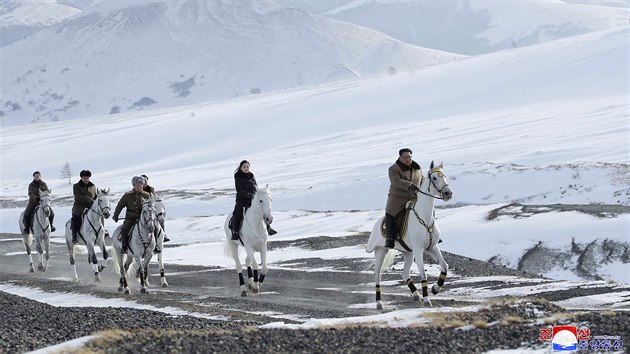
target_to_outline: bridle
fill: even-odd
[[[450,185],[444,180],[445,176],[440,168],[434,168],[428,172],[427,178],[428,178],[430,183],[428,187],[428,193],[422,192],[424,191],[419,190],[416,192],[433,198],[442,200],[444,199],[443,194],[444,189]],[[444,183],[441,189],[439,188],[431,178],[433,173],[437,173]],[[435,195],[431,193],[431,187],[432,185],[439,194],[439,196]]]

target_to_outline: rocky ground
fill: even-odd
[[[45,347],[88,335],[99,336],[77,352],[120,353],[154,352],[159,353],[230,353],[363,352],[370,351],[451,353],[474,353],[497,349],[550,348],[550,342],[538,340],[539,329],[560,324],[587,325],[593,333],[629,338],[630,311],[567,311],[553,302],[579,296],[630,291],[630,287],[609,286],[585,287],[538,293],[528,297],[511,296],[488,299],[474,298],[477,291],[497,291],[516,286],[523,287],[543,281],[553,283],[538,276],[445,252],[445,258],[452,267],[443,294],[433,297],[433,307],[462,308],[462,311],[446,311],[426,315],[426,323],[404,328],[391,328],[376,324],[324,326],[318,329],[264,329],[259,326],[273,322],[300,323],[310,318],[341,318],[382,314],[374,308],[373,281],[369,263],[362,259],[341,259],[334,262],[317,258],[300,259],[273,265],[260,294],[243,298],[239,296],[236,276],[233,270],[193,266],[167,266],[168,288],[159,288],[155,267],[151,272],[153,285],[150,294],[140,295],[136,284],[131,295],[121,295],[116,291],[117,276],[109,271],[102,272],[103,283],[93,283],[88,267],[79,269],[82,281],[78,284],[69,281],[69,267],[64,257],[55,257],[46,273],[29,273],[22,257],[4,255],[22,249],[16,235],[0,234],[0,283],[39,289],[49,292],[83,294],[105,299],[124,299],[161,308],[170,306],[194,313],[198,316],[176,316],[156,311],[109,307],[56,307],[0,291],[0,352],[17,353]],[[412,301],[397,271],[387,271],[382,278],[391,284],[382,288],[387,311],[418,308],[419,304]],[[270,248],[296,247],[318,249],[364,244],[368,235],[353,235],[345,237],[326,237],[270,242]],[[518,277],[519,285],[507,284],[499,278],[487,278],[498,275]],[[463,311],[463,307],[481,305],[480,311]],[[55,245],[54,254],[63,254],[63,245]],[[468,296],[455,296],[462,291]],[[326,265],[328,270],[317,270]]]

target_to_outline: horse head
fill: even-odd
[[[43,211],[45,216],[49,218],[51,211],[51,190],[47,190],[43,191],[40,191],[40,201],[39,205],[40,207]]]
[[[142,225],[148,229],[149,233],[153,233],[155,229],[155,207],[153,203],[152,199],[143,201],[142,210],[140,218]]]
[[[156,217],[157,221],[163,226],[165,221],[166,216],[166,212],[162,197],[163,196],[153,196],[152,199],[153,202],[155,207]]]
[[[108,190],[102,189],[97,190],[97,197],[95,201],[96,206],[100,215],[101,213],[106,219],[109,218],[111,211],[109,194],[110,190],[109,187]]]
[[[267,224],[271,224],[273,221],[271,202],[272,203],[271,192],[268,184],[264,188],[258,189],[254,197],[253,202],[257,204],[262,210],[262,214],[264,219]]]
[[[432,185],[440,195],[443,200],[447,201],[451,199],[453,195],[448,183],[446,177],[443,172],[443,162],[438,166],[434,166],[434,161],[432,161],[430,167],[428,174],[429,182],[430,182],[429,189],[430,192]]]

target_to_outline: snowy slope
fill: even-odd
[[[57,1],[53,0],[40,0],[36,1],[26,0],[0,0],[0,48],[6,45],[26,37],[38,31],[43,28],[52,26],[65,20],[81,12],[80,10],[74,7],[61,4]]]
[[[303,11],[283,8],[271,2],[255,0],[237,1],[188,1],[125,3],[126,7],[112,9],[109,3],[100,4],[73,19],[2,48],[1,54],[3,83],[0,118],[4,126],[65,119],[195,103],[220,98],[225,98],[390,72],[404,72],[455,59],[462,56],[421,48],[400,42],[378,32]]]
[[[260,184],[272,185],[279,239],[367,232],[383,211],[388,183],[386,171],[401,146],[412,147],[415,159],[426,169],[431,160],[443,161],[454,195],[449,208],[437,211],[446,240],[444,250],[518,267],[525,254],[543,242],[538,253],[570,254],[572,245],[606,267],[590,275],[628,282],[624,255],[606,260],[594,247],[609,239],[627,248],[629,213],[601,216],[550,210],[541,214],[488,219],[488,212],[515,201],[527,204],[613,204],[628,207],[630,195],[628,104],[628,28],[593,33],[519,49],[484,55],[426,68],[413,74],[386,75],[365,80],[350,80],[306,88],[188,106],[53,123],[2,127],[2,231],[14,232],[32,170],[39,169],[57,197],[59,221],[69,217],[69,206],[62,198],[72,195],[70,186],[56,176],[67,160],[75,172],[91,168],[96,186],[112,188],[117,197],[129,188],[131,175],[148,173],[154,186],[166,195],[169,212],[169,229],[183,246],[170,250],[170,261],[180,260],[200,243],[221,257],[222,219],[233,205],[233,172],[239,160],[248,158]],[[540,272],[562,278],[581,277],[576,258]],[[186,258],[186,262],[215,262],[205,256]],[[593,266],[580,262],[583,269]]]
[[[315,0],[276,0],[280,4],[303,9],[378,30],[402,41],[425,47],[469,55],[473,55],[535,44],[566,37],[628,24],[630,19],[628,2],[624,0],[618,1],[574,1],[568,2],[555,0],[533,1],[494,1],[472,0],[445,1],[379,0],[340,0],[323,2]]]

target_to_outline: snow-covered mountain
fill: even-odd
[[[556,0],[530,1],[463,0],[453,1],[377,0],[333,0],[329,1],[307,0],[275,0],[280,4],[303,9],[378,30],[402,41],[429,48],[469,55],[473,55],[529,45],[589,32],[629,24],[629,4],[628,0],[606,1],[560,1]]]
[[[3,125],[22,124],[139,110],[149,107],[167,107],[219,99],[385,73],[405,72],[456,59],[461,56],[406,44],[373,30],[299,10],[286,8],[265,0],[221,1],[188,0],[182,1],[132,2],[121,8],[119,3],[98,3],[69,20],[3,47],[1,53],[3,83],[0,115]]]
[[[36,1],[24,0],[0,0],[0,47],[24,38],[44,28],[52,26],[65,20],[81,12],[80,9],[62,4],[54,0],[40,0]]]

